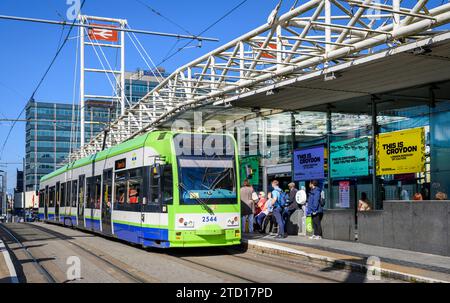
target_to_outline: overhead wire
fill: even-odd
[[[203,34],[213,27],[232,13],[248,1],[249,0],[243,0],[238,4],[217,20],[214,22],[200,33],[196,36],[199,36]],[[183,50],[191,44],[194,40],[194,39],[189,40],[184,46],[180,48],[175,52],[165,58],[161,60],[162,61],[156,65],[160,66],[163,63],[170,59]]]
[[[195,36],[194,34],[193,34],[188,30],[184,27],[180,25],[174,21],[169,18],[165,16],[161,13],[146,3],[140,0],[134,0],[137,2],[148,8],[150,10],[155,14],[164,19],[170,23],[174,25],[185,32],[190,35]]]

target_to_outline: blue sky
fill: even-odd
[[[62,37],[67,33],[67,26],[63,32],[61,26],[12,21],[0,20],[0,36],[2,40],[0,48],[0,118],[15,118],[23,108],[54,55]],[[127,19],[132,28],[185,34],[181,29],[153,13],[138,1],[144,2],[192,33],[198,34],[243,0],[213,1],[207,0],[87,0],[82,14],[84,14]],[[220,39],[220,42],[204,42],[201,48],[192,47],[182,51],[162,65],[169,72],[205,53],[253,29],[266,22],[267,17],[278,2],[277,0],[249,0],[203,35]],[[53,101],[71,103],[75,61],[76,39],[72,39],[66,45],[35,97],[35,101]],[[0,5],[0,14],[56,20],[63,20],[69,7],[64,0],[1,0]],[[1,162],[21,162],[24,156],[25,144],[25,123],[18,123],[15,128],[8,142]],[[155,63],[160,62],[177,41],[173,38],[139,35],[140,40]],[[127,49],[126,62],[127,70],[134,70],[139,67],[145,69],[145,65],[130,43]],[[16,168],[21,168],[21,165],[10,165],[8,169],[8,189],[11,190],[15,185]],[[10,123],[0,122],[0,148],[10,128]],[[295,1],[285,0],[281,12],[286,12]],[[175,49],[185,44],[185,40],[179,42]],[[449,1],[434,0],[430,2],[444,3]],[[75,30],[71,36],[77,35]]]

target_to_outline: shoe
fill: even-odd
[[[280,239],[284,237],[283,235],[278,234],[274,237],[277,239]]]
[[[312,235],[314,236],[310,236],[309,239],[313,240],[316,239],[316,236]]]
[[[321,236],[317,236],[316,235],[315,240],[319,240],[323,238]]]

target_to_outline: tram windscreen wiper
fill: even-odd
[[[216,188],[225,177],[227,177],[227,173],[229,173],[231,169],[232,168],[225,168],[224,170],[219,173],[218,174],[218,175],[211,184],[210,186],[206,186],[209,192],[216,190]],[[207,202],[212,198],[209,198],[205,201]]]
[[[199,204],[203,206],[210,215],[214,215],[214,212],[202,199],[193,197],[193,200],[197,201]],[[180,182],[179,184],[186,192],[187,193],[189,191],[184,184]]]

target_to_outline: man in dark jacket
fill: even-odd
[[[322,231],[321,222],[323,215],[323,209],[320,202],[321,198],[321,190],[318,186],[318,181],[314,180],[309,183],[310,189],[309,197],[308,199],[307,214],[312,216],[314,235],[310,239],[322,239]]]
[[[294,182],[288,184],[289,190],[289,202],[290,204],[283,210],[282,219],[283,217],[285,235],[286,233],[287,235],[287,224],[289,220],[291,215],[298,209],[299,209],[298,205],[296,201],[296,196],[298,191],[295,186]]]

